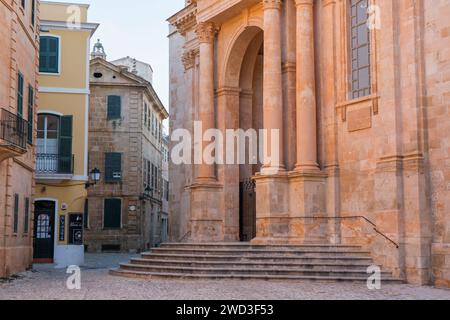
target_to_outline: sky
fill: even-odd
[[[185,0],[130,0],[126,1],[120,0],[58,0],[58,2],[85,3],[90,4],[87,21],[101,24],[91,40],[91,49],[96,40],[100,39],[105,49],[107,56],[107,60],[113,60],[128,56],[151,64],[154,71],[153,85],[165,107],[169,110],[169,62],[168,24],[165,20],[184,7]]]

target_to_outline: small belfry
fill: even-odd
[[[106,60],[107,56],[105,52],[105,50],[102,43],[101,43],[100,39],[97,39],[97,43],[95,44],[91,53],[91,59],[100,58]]]

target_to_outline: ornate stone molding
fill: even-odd
[[[197,48],[198,49],[194,49],[184,52],[182,56],[182,60],[185,70],[188,70],[194,67],[195,65],[196,58],[199,54],[199,49]]]
[[[216,35],[217,30],[212,22],[199,22],[195,30],[197,35],[199,43],[211,43],[214,39],[215,33]]]
[[[283,0],[264,0],[263,2],[263,6],[264,10],[271,9],[281,9],[282,1]]]
[[[300,6],[313,6],[314,2],[314,0],[295,0],[295,4],[297,7]],[[326,0],[325,2],[330,2],[330,0]]]
[[[185,8],[175,15],[168,20],[172,25],[176,27],[178,32],[182,35],[185,35],[188,30],[194,28],[197,23],[197,13],[196,2],[193,2]]]

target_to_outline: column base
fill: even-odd
[[[290,191],[289,202],[290,219],[289,230],[289,237],[292,243],[301,244],[326,244],[329,242],[328,235],[328,225],[330,222],[326,217],[326,182],[327,174],[315,169],[314,171],[295,171],[289,173],[289,187]]]
[[[264,175],[260,174],[255,177],[256,187],[256,226],[257,234],[256,239],[278,239],[287,237],[289,234],[289,196],[289,182],[287,174],[283,173],[284,174],[270,175]]]
[[[202,183],[197,182],[190,186],[191,194],[191,209],[190,234],[187,240],[194,242],[224,242],[224,217],[221,198],[223,193],[223,186],[216,182]]]

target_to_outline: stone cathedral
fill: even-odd
[[[450,0],[187,0],[184,8],[170,18],[170,130],[187,129],[194,135],[194,121],[200,121],[204,132],[209,129],[279,130],[279,141],[268,141],[279,147],[280,163],[263,166],[276,166],[277,174],[265,174],[261,164],[170,164],[170,240],[177,243],[217,243],[250,242],[256,245],[357,244],[369,249],[374,260],[410,283],[450,286],[450,22]]]

